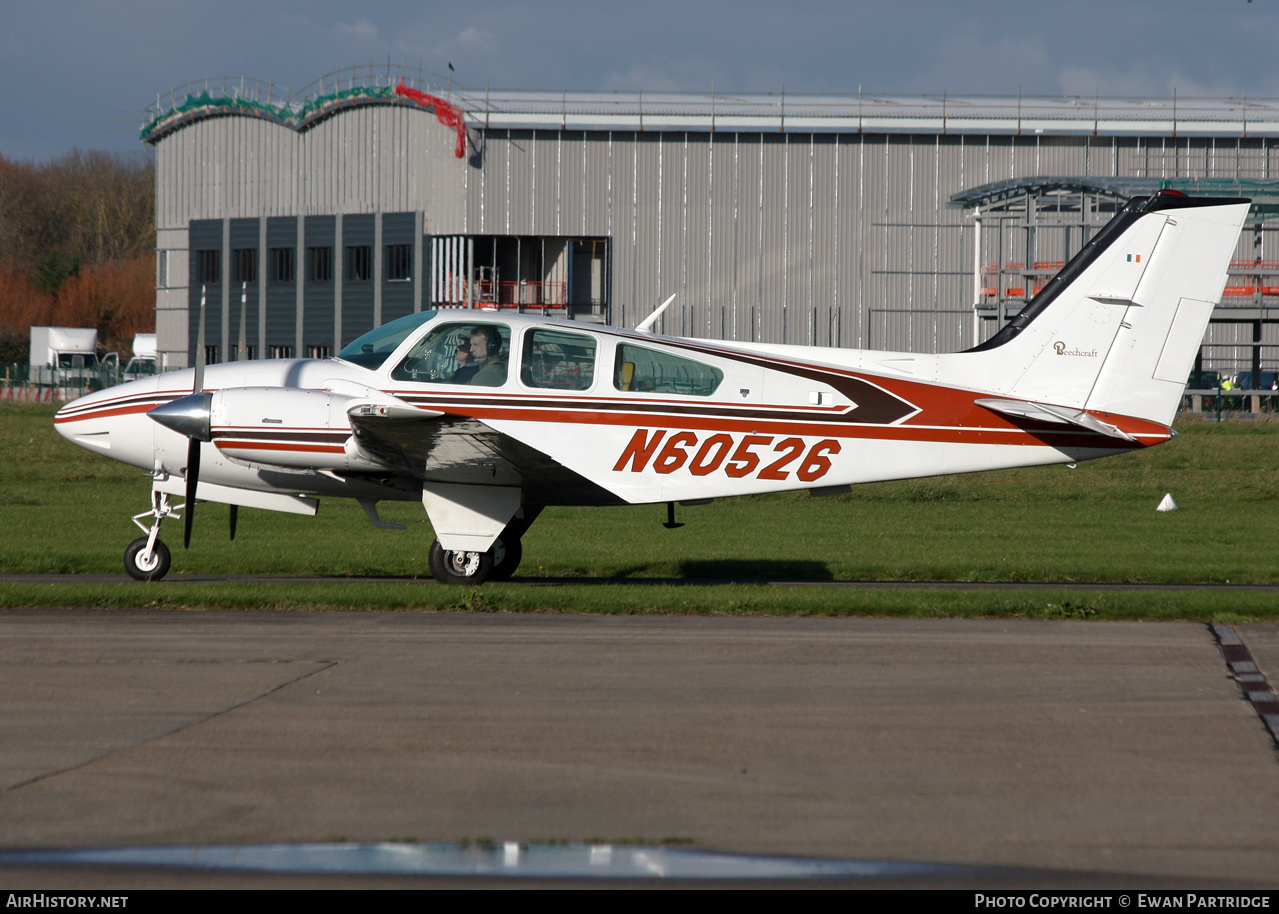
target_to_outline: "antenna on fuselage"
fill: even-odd
[[[636,331],[649,333],[653,332],[652,327],[668,306],[673,302],[677,293],[670,296],[636,327]]]

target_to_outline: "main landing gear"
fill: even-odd
[[[519,539],[506,540],[499,538],[489,550],[483,552],[446,550],[437,539],[432,544],[429,557],[429,565],[433,576],[441,583],[456,584],[481,584],[488,580],[506,580],[516,571],[522,558],[522,547]]]
[[[500,581],[509,579],[519,567],[522,557],[521,539],[542,510],[540,506],[525,506],[521,516],[511,521],[487,552],[446,551],[437,539],[432,543],[429,561],[431,572],[438,582],[451,584],[481,584],[488,580]]]
[[[124,562],[126,572],[137,581],[156,581],[164,577],[170,569],[171,555],[166,545],[157,538],[162,520],[168,516],[178,517],[171,506],[167,494],[153,490],[151,494],[152,509],[133,517],[133,521],[146,535],[131,542],[125,551]],[[152,518],[150,527],[143,523],[142,518]]]

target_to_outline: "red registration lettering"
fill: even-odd
[[[692,476],[703,477],[722,469],[731,478],[744,478],[757,472],[760,480],[785,481],[791,476],[790,467],[799,461],[795,475],[801,482],[813,482],[825,476],[832,467],[831,457],[841,452],[841,443],[834,439],[822,439],[805,451],[806,441],[799,437],[783,438],[772,448],[774,460],[760,471],[762,457],[753,451],[773,443],[774,436],[746,435],[734,446],[734,436],[727,433],[715,433],[699,443],[698,434],[690,431],[673,432],[668,438],[666,431],[640,429],[635,432],[613,469],[619,471],[643,472],[652,460],[652,469],[659,474],[668,475],[686,467]]]
[[[712,436],[705,441],[697,452],[689,466],[690,472],[696,476],[705,476],[718,469],[732,449],[732,436],[721,433]]]
[[[784,468],[798,458],[804,452],[804,443],[802,439],[793,437],[782,440],[776,447],[775,451],[784,451],[784,454],[758,474],[760,479],[777,480],[786,480],[790,473]]]
[[[658,430],[653,432],[651,440],[648,439],[646,431],[638,428],[614,467],[614,471],[622,471],[629,461],[632,465],[632,472],[639,472],[643,470],[662,439],[665,435],[665,431]]]
[[[688,458],[688,453],[684,450],[684,446],[695,444],[697,440],[696,434],[689,432],[680,432],[671,436],[654,463],[654,470],[660,474],[668,474],[682,467]]]
[[[751,452],[752,447],[766,445],[773,440],[773,436],[747,435],[741,441],[726,466],[725,471],[730,477],[741,478],[749,475],[759,467],[759,457]]]
[[[801,481],[814,481],[825,475],[831,467],[831,461],[825,454],[838,454],[841,450],[840,442],[830,439],[826,439],[815,444],[809,451],[797,474]]]

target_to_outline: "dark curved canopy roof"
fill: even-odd
[[[966,208],[991,206],[1019,197],[1069,193],[1093,194],[1112,197],[1120,201],[1151,195],[1162,189],[1176,190],[1192,196],[1230,197],[1250,198],[1253,202],[1251,217],[1257,217],[1279,213],[1279,181],[1253,181],[1238,179],[1224,179],[1109,177],[1029,176],[984,184],[952,195],[948,204],[953,207]]]

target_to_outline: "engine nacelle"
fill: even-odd
[[[292,468],[327,470],[377,469],[383,466],[372,461],[355,447],[347,410],[359,398],[322,390],[270,387],[224,388],[212,394],[211,429],[213,443],[224,456],[237,462]]]

